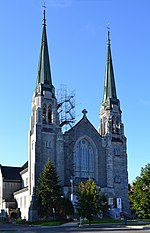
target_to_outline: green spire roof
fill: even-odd
[[[118,102],[117,98],[115,82],[114,74],[113,69],[112,58],[111,54],[110,37],[110,33],[108,30],[108,34],[107,51],[107,56],[105,72],[104,90],[103,101],[103,103],[105,103],[109,100],[111,99],[111,103],[112,101],[116,102],[116,101]]]
[[[46,31],[46,23],[45,12],[45,8],[44,10],[43,27],[42,36],[40,52],[38,68],[38,72],[37,83],[36,87],[38,87],[39,84],[42,84],[43,88],[44,89],[52,91],[53,86],[52,85],[51,74],[50,65],[49,56],[48,47]]]

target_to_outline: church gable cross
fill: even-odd
[[[87,111],[88,110],[84,109],[82,111],[84,119],[86,117]]]

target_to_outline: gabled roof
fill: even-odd
[[[23,170],[27,168],[28,168],[28,160],[21,168],[21,170]]]
[[[1,166],[1,170],[2,176],[4,180],[4,181],[8,181],[9,182],[14,181],[21,182],[21,177],[20,175],[21,167],[17,167],[5,166]]]
[[[28,170],[28,160],[21,168],[20,174],[22,175],[23,174],[27,172]]]
[[[84,123],[88,124],[95,132],[101,139],[101,136],[92,124],[88,119],[86,115],[87,113],[86,109],[85,109],[82,111],[83,115],[83,116],[80,121],[77,122],[77,124],[75,124],[72,128],[65,132],[66,134],[74,130],[75,128],[80,127],[81,124]]]

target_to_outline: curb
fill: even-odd
[[[134,229],[138,229],[143,230],[141,229],[146,230],[150,229],[150,226],[146,226],[140,225],[142,226],[138,225],[134,225],[136,226],[126,226],[127,228]]]

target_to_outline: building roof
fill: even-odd
[[[26,162],[25,163],[21,168],[21,170],[23,170],[27,168],[28,168],[28,161]]]
[[[28,160],[21,168],[20,174],[22,175],[23,174],[27,172],[28,172]]]
[[[21,167],[17,167],[5,166],[1,166],[2,178],[3,176],[4,181],[8,181],[9,182],[14,181],[21,182],[21,178],[20,171],[22,170]]]
[[[28,191],[28,186],[26,187],[24,187],[18,190],[13,193],[15,195]]]

